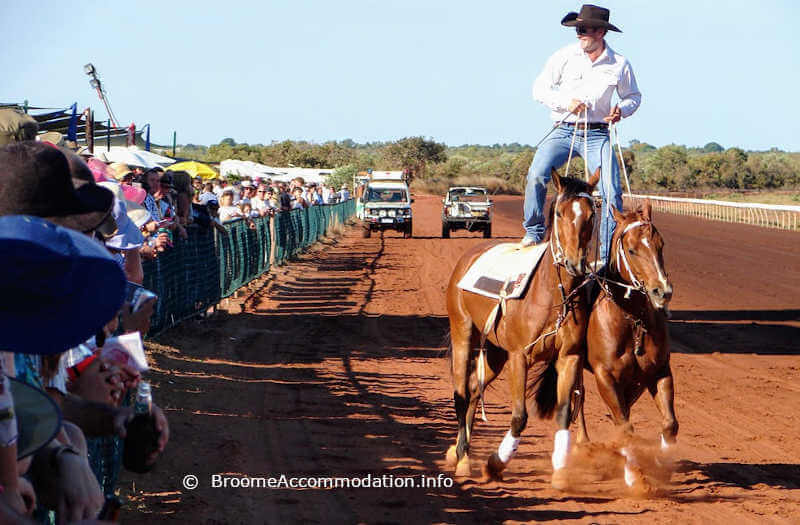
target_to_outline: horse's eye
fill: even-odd
[[[558,211],[556,211],[556,215],[559,219],[561,217],[561,213]]]
[[[633,249],[629,249],[628,251],[630,255],[635,255],[635,253]]]

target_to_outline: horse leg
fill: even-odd
[[[577,416],[578,432],[576,439],[576,443],[580,444],[587,443],[591,441],[588,434],[585,421],[584,410],[584,400],[581,401],[579,409]],[[585,396],[585,387],[581,386],[580,388],[581,392],[580,396]]]
[[[596,383],[600,394],[607,406],[611,412],[613,421],[616,426],[623,426],[626,433],[632,433],[633,429],[629,419],[629,407],[625,401],[625,397],[621,391],[619,386],[610,371],[601,365],[596,367],[595,372]]]
[[[468,382],[469,376],[470,344],[471,326],[465,330],[457,331],[451,321],[451,367],[454,392],[454,402],[458,426],[458,432],[456,445],[448,450],[446,457],[448,462],[456,464],[456,476],[470,476],[470,466],[468,453],[469,445],[469,439],[467,431],[466,417],[469,400]]]
[[[674,407],[674,389],[673,378],[669,367],[667,364],[665,374],[649,387],[650,392],[662,417],[661,448],[665,451],[675,443],[679,425],[675,416]]]
[[[510,429],[504,437],[496,452],[490,456],[484,469],[484,474],[490,479],[502,479],[502,472],[516,453],[520,440],[521,434],[527,424],[526,393],[527,371],[528,367],[526,353],[518,351],[509,354],[508,358],[511,368],[511,375],[510,382],[512,402],[512,413]]]
[[[567,355],[559,357],[556,363],[557,379],[557,398],[555,411],[556,419],[559,429],[555,432],[553,453],[551,458],[554,471],[551,481],[551,485],[558,490],[564,490],[567,485],[566,472],[565,468],[569,451],[569,425],[571,421],[571,404],[572,394],[576,386],[578,375],[582,370],[582,361],[580,355]]]
[[[488,343],[485,354],[484,369],[484,390],[500,374],[508,359],[508,353],[500,348]],[[478,404],[480,401],[480,389],[478,377],[478,359],[476,358],[474,362],[473,372],[471,373],[469,385],[470,399],[466,417],[467,433],[468,440],[471,436]]]

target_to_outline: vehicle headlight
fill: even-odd
[[[383,209],[379,211],[379,216],[381,217],[385,217],[387,214],[386,210],[383,210]]]
[[[388,218],[389,217],[395,217],[396,213],[396,210],[392,209],[391,209],[387,211]]]

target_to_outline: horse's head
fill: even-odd
[[[552,179],[557,192],[555,199],[551,207],[551,221],[550,246],[555,264],[562,264],[570,275],[575,276],[583,275],[587,269],[586,258],[587,249],[592,237],[594,217],[594,204],[591,194],[600,177],[599,167],[587,183],[571,177],[560,177],[556,171],[552,169]]]
[[[673,288],[665,271],[662,252],[664,244],[662,237],[651,221],[651,205],[648,200],[643,206],[635,211],[622,214],[612,206],[612,212],[617,225],[612,243],[611,260],[622,279],[627,281],[647,295],[652,305],[657,309],[665,309],[672,297]]]

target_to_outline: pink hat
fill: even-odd
[[[108,173],[106,164],[99,160],[100,159],[92,158],[88,160],[88,166],[93,175],[96,182],[116,182],[112,175],[111,177]]]
[[[143,188],[139,187],[135,187],[131,185],[127,184],[121,184],[122,191],[126,200],[131,201],[137,204],[142,204],[146,197],[147,193]]]

